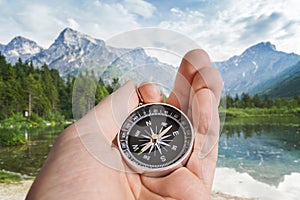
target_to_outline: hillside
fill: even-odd
[[[272,98],[279,98],[277,97],[284,98],[291,98],[295,96],[299,96],[300,94],[300,62],[297,63],[297,64],[293,66],[292,71],[281,74],[279,81],[270,86],[270,88],[265,90],[262,94],[262,95],[266,95]]]

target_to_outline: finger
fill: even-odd
[[[195,125],[194,129],[195,137],[193,151],[186,165],[188,169],[192,172],[204,182],[208,187],[212,187],[212,182],[214,175],[214,171],[217,159],[217,145],[219,137],[219,119],[217,103],[212,92],[208,89],[203,89],[198,91],[195,95],[194,100],[192,104],[192,120]]]
[[[183,58],[176,76],[174,87],[167,101],[167,103],[171,104],[180,109],[184,112],[187,113],[187,111],[189,103],[189,98],[191,85],[195,75],[198,71],[204,67],[209,67],[211,66],[209,57],[205,51],[200,49],[196,49],[189,52]]]
[[[202,134],[206,134],[209,124],[213,108],[218,106],[220,99],[222,87],[223,86],[222,79],[219,72],[215,68],[209,67],[204,67],[198,71],[195,75],[192,84],[190,92],[189,101],[189,106],[187,114],[191,120],[192,118],[193,126],[198,128]],[[197,106],[196,113],[194,109],[194,120],[192,112],[193,108],[193,104]],[[216,100],[216,103],[212,102]],[[198,105],[194,104],[197,103]]]
[[[209,199],[210,192],[202,183],[198,177],[197,177],[186,168],[183,167],[176,170],[171,174],[167,176],[159,178],[154,178],[143,176],[141,176],[142,183],[151,191],[157,194],[161,195],[165,197],[170,197],[176,199],[187,199],[192,200],[205,199]]]
[[[138,90],[144,103],[154,103],[161,102],[163,101],[163,97],[162,93],[159,88],[155,85],[151,83],[142,83],[138,88]]]
[[[218,103],[219,103],[221,94],[221,89],[222,91],[223,84],[221,76],[219,72],[216,68],[210,67],[203,67],[196,73],[193,79],[192,84],[193,93],[204,88],[207,88],[211,90],[214,95],[214,96]]]
[[[214,175],[214,171],[216,163],[217,157],[217,144],[219,136],[219,123],[218,106],[221,89],[221,81],[220,77],[216,75],[212,68],[208,69],[203,69],[199,71],[203,73],[200,73],[196,75],[193,81],[192,88],[193,88],[191,96],[191,111],[190,111],[192,120],[195,130],[195,139],[193,152],[187,164],[187,168],[189,169],[201,179],[202,179],[207,186],[211,188]],[[212,75],[217,78],[213,81],[211,78],[206,78],[206,82],[200,75],[206,74],[209,77]]]
[[[191,93],[190,96],[190,105],[188,114],[192,120],[192,123],[195,129],[196,142],[194,148],[198,148],[199,152],[200,150],[203,157],[205,153],[208,153],[208,148],[216,143],[218,139],[219,133],[219,124],[218,105],[220,100],[220,96],[222,87],[222,80],[217,70],[213,68],[202,68],[195,76],[193,80]],[[197,144],[197,141],[202,142]]]
[[[116,146],[112,142],[115,137],[119,131],[122,124],[125,119],[128,115],[134,108],[138,106],[139,100],[138,96],[136,92],[136,86],[133,81],[129,81],[116,91],[104,99],[93,109],[86,115],[81,119],[75,123],[75,126],[81,142],[85,147],[88,152],[96,159],[103,164],[111,168],[118,170],[125,170],[123,162],[120,154]]]

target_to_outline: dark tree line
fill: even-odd
[[[231,97],[230,95],[226,95],[226,104],[227,108],[274,108],[272,107],[281,108],[295,108],[299,106],[300,106],[300,96],[297,96],[292,99],[279,98],[273,99],[272,99],[267,96],[261,96],[257,94],[253,95],[252,96],[244,92],[241,96],[235,95],[235,97]]]
[[[14,65],[7,63],[4,56],[0,53],[0,120],[7,118],[19,113],[24,114],[26,111],[30,117],[38,116],[47,119],[55,118],[56,115],[62,115],[68,119],[72,118],[72,94],[74,81],[76,77],[67,76],[64,80],[56,69],[51,69],[45,64],[41,67],[34,67],[32,63],[23,63],[21,59]],[[92,74],[85,73],[91,77],[89,78],[94,80],[96,84],[96,92],[95,101],[93,104],[98,102],[114,90],[115,85],[118,85],[118,79],[114,80],[112,85],[105,86],[101,79],[96,81]],[[83,76],[81,73],[79,76]]]

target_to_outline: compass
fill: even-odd
[[[184,165],[189,157],[192,149],[194,138],[193,128],[190,121],[184,113],[175,107],[164,103],[153,103],[140,106],[131,112],[124,122],[118,135],[118,144],[121,154],[126,162],[132,169],[138,173],[150,176],[163,176]]]

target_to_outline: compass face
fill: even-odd
[[[139,173],[160,174],[160,172],[169,172],[178,167],[183,165],[186,160],[187,160],[192,148],[194,137],[192,126],[186,115],[178,109],[167,104],[159,103],[155,103],[153,104],[146,104],[135,109],[128,117],[123,124],[120,132],[118,136],[118,142],[121,153],[129,165]]]

